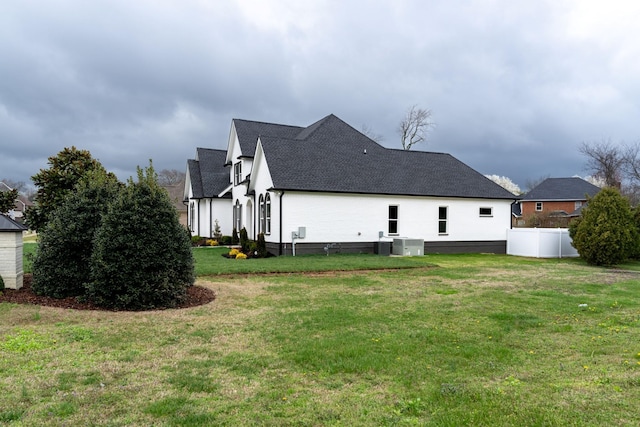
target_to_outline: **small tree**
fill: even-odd
[[[416,144],[425,141],[428,133],[436,124],[431,119],[432,114],[431,110],[419,108],[415,105],[414,105],[408,109],[406,114],[400,123],[398,129],[400,136],[402,146],[404,150],[409,150]]]
[[[219,242],[221,242],[222,236],[222,234],[220,226],[218,220],[216,219],[214,223],[213,237]]]
[[[232,231],[231,242],[231,244],[235,245],[238,244],[239,240],[237,229],[234,227]]]
[[[80,296],[84,294],[84,284],[90,280],[91,269],[90,265],[94,236],[101,224],[102,216],[111,202],[115,199],[120,186],[114,176],[99,170],[95,170],[87,174],[83,180],[76,186],[76,190],[68,194],[60,206],[53,212],[47,225],[39,234],[38,247],[33,265],[33,277],[32,288],[35,293],[61,299],[70,296]]]
[[[42,169],[31,178],[38,189],[34,206],[27,210],[25,214],[27,225],[32,229],[38,231],[43,230],[50,218],[51,213],[62,203],[66,195],[71,192],[79,181],[90,171],[97,170],[107,173],[99,161],[93,158],[88,150],[79,150],[72,146],[71,148],[65,148],[55,156],[49,157],[48,162],[50,166],[48,169]]]
[[[570,229],[570,233],[573,240],[573,245],[581,256],[590,264],[597,265],[614,265],[626,259],[632,255],[637,245],[638,235],[633,221],[631,209],[627,200],[615,189],[609,187],[602,190],[590,200],[588,205],[583,210],[581,219],[573,223]]]
[[[179,222],[178,215],[166,191],[159,186],[155,172],[151,165],[143,171],[138,167],[138,181],[129,180],[125,189],[121,191],[104,216],[102,225],[96,234],[92,257],[92,280],[86,287],[88,298],[101,306],[120,309],[150,309],[176,306],[186,295],[187,287],[194,283],[194,268],[189,233]]]
[[[18,197],[18,191],[15,189],[8,191],[0,191],[0,214],[5,214],[14,209],[16,201]]]

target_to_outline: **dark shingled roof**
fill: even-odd
[[[243,156],[253,157],[256,147],[258,137],[262,135],[266,135],[274,137],[291,138],[295,138],[304,128],[296,126],[283,125],[238,119],[233,119],[233,121],[238,139],[240,143],[240,147]]]
[[[4,214],[0,214],[0,232],[4,232],[8,231],[19,232],[27,230],[27,227],[17,222]]]
[[[329,115],[298,133],[294,139],[264,134],[260,138],[275,189],[289,190],[375,194],[476,198],[515,199],[514,195],[449,154],[428,152],[388,149],[378,144],[333,115]]]
[[[203,148],[197,148],[196,159],[188,159],[187,164],[194,199],[209,198],[217,197],[230,183],[230,178],[228,169],[224,166],[226,158],[226,151],[222,150]]]
[[[524,201],[575,201],[586,200],[587,196],[592,197],[596,195],[600,190],[600,188],[578,177],[572,177],[570,178],[548,178],[530,191],[520,199]]]

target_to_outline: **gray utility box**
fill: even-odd
[[[419,256],[424,255],[424,239],[402,238],[397,238],[393,240],[393,247],[392,252],[394,255],[411,256]]]
[[[374,243],[374,253],[383,256],[389,256],[391,252],[391,242],[389,241],[379,241]]]

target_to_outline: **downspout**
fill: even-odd
[[[200,232],[200,225],[201,221],[200,214],[200,200],[202,199],[198,199],[198,203],[197,216],[198,217],[197,224],[197,235],[201,235]]]
[[[284,195],[285,191],[281,191],[280,193],[279,202],[279,241],[280,239],[279,246],[279,256],[283,255],[283,220],[282,199]]]
[[[213,220],[213,198],[210,198],[210,233],[209,231],[210,236],[208,237],[213,238],[213,231],[214,227]]]
[[[256,195],[254,190],[254,194],[252,195],[253,201],[253,206],[252,223],[253,221],[252,228],[253,240],[257,240],[256,216],[257,212],[256,199]]]

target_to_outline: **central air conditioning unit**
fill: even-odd
[[[424,255],[424,239],[404,238],[395,238],[393,241],[393,247],[392,252],[394,255],[411,256],[419,256]]]

